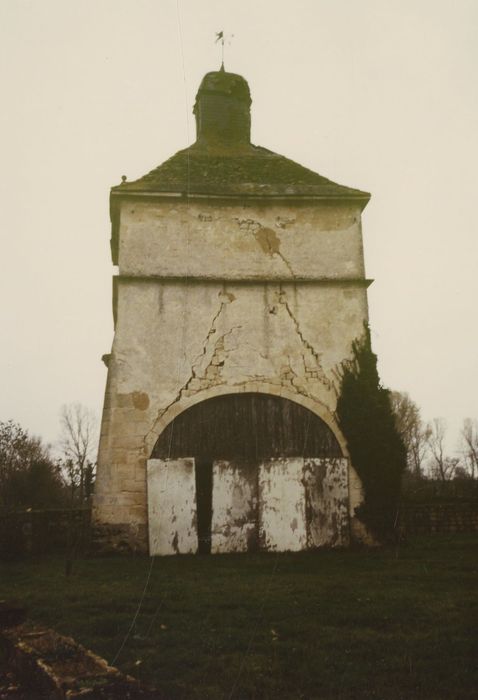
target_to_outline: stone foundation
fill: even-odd
[[[91,545],[93,553],[101,555],[102,554],[118,553],[122,554],[131,553],[148,554],[148,537],[146,525],[125,523],[121,524],[96,523],[92,528],[91,533]]]

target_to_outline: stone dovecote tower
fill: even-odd
[[[351,342],[361,334],[367,317],[367,282],[364,269],[360,214],[371,195],[335,183],[286,158],[250,142],[250,91],[243,77],[222,71],[207,73],[199,88],[194,109],[197,128],[196,142],[135,182],[125,182],[111,189],[112,256],[119,273],[113,278],[114,339],[111,354],[104,358],[108,366],[93,515],[98,538],[111,547],[126,546],[156,554],[241,551],[256,549],[297,550],[310,547],[345,545],[362,534],[353,512],[361,500],[361,487],[334,416],[336,401],[334,369],[351,351]]]

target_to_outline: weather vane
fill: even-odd
[[[221,43],[221,53],[222,55],[221,70],[225,71],[224,66],[224,48],[226,37],[223,30],[219,32],[216,32],[216,38],[215,43],[216,43],[220,41]],[[228,38],[232,39],[234,35],[232,33]],[[230,45],[230,40],[229,43]]]

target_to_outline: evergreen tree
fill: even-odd
[[[370,329],[366,324],[363,336],[352,343],[352,359],[342,363],[340,374],[341,383],[337,406],[337,418],[347,442],[352,463],[360,478],[364,489],[364,502],[356,511],[356,515],[367,525],[372,533],[381,541],[390,541],[394,536],[400,489],[401,477],[406,467],[406,450],[396,426],[390,399],[390,392],[381,385],[377,367],[377,358],[371,347]]]

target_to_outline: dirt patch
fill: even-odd
[[[71,638],[60,635],[53,630],[36,626],[26,621],[26,623],[0,631],[0,640],[2,652],[0,671],[0,700],[13,698],[17,700],[43,698],[54,700],[81,698],[102,698],[106,699],[127,698],[131,700],[162,698],[160,692],[145,687],[132,677],[122,673],[117,669],[108,665],[106,661],[78,644]]]

